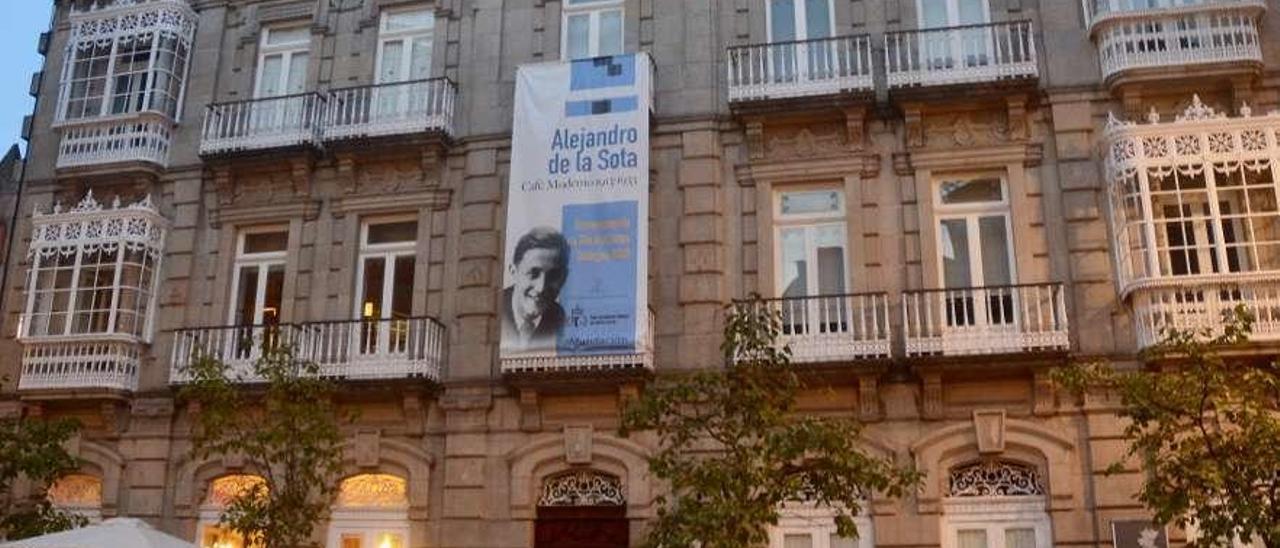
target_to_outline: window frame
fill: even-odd
[[[260,225],[262,226],[244,227],[237,231],[237,238],[232,265],[227,326],[246,327],[262,325],[265,318],[265,294],[267,290],[265,280],[269,275],[271,266],[281,266],[287,278],[288,260],[288,240],[291,235],[289,225]],[[246,326],[238,323],[239,292],[241,280],[240,272],[243,267],[255,267],[258,282],[254,303],[254,321]],[[275,251],[247,253],[245,249],[247,237],[254,234],[267,234],[270,233],[285,233],[286,246],[283,251]],[[283,315],[283,309],[277,312],[277,320]]]
[[[304,91],[308,86],[310,75],[311,49],[312,36],[309,28],[306,24],[287,23],[263,27],[259,41],[259,48],[253,88],[253,99],[262,99],[290,96],[296,94],[288,91],[289,75],[294,65],[294,61],[298,54],[305,53],[307,57],[307,63],[304,68]],[[281,71],[278,77],[281,93],[273,95],[263,95],[263,74],[267,58],[275,55],[281,56]],[[281,32],[295,29],[307,29],[307,39],[277,44],[269,44],[271,32]]]
[[[943,510],[941,518],[941,548],[961,548],[958,536],[961,531],[984,530],[987,537],[986,548],[1006,548],[1005,535],[1009,530],[1032,529],[1036,538],[1036,548],[1052,548],[1051,517],[1045,509],[1045,496],[1017,496],[1013,497],[994,497],[950,498],[943,501]],[[986,511],[973,511],[975,506]],[[956,511],[962,507],[971,507],[961,511]]]
[[[417,267],[417,245],[421,234],[415,234],[414,240],[398,242],[371,244],[368,240],[370,228],[375,225],[394,224],[414,222],[420,232],[421,227],[419,218],[412,214],[370,217],[361,220],[356,263],[356,283],[353,293],[353,317],[358,320],[390,320],[391,307],[385,305],[379,318],[365,318],[363,314],[363,291],[366,273],[365,260],[369,258],[383,258],[387,260],[384,266],[384,279],[382,283],[383,303],[390,303],[394,293],[394,280],[388,280],[394,277],[394,260],[404,257],[413,257],[415,261],[415,279]]]
[[[809,536],[812,548],[830,548],[830,537],[838,532],[834,519],[835,513],[831,510],[816,507],[812,504],[803,504],[793,503],[784,505],[780,510],[777,524],[769,527],[768,536],[768,548],[785,548],[786,536],[797,535]],[[874,523],[869,512],[871,501],[863,501],[859,513],[853,517],[858,531],[858,538],[852,539],[857,548],[875,548],[875,532]]]
[[[933,30],[957,27],[965,25],[964,23],[960,23],[960,2],[964,0],[939,0],[946,3],[947,21],[947,25],[942,27],[926,27],[924,21],[924,3],[931,0],[915,0],[916,16],[917,29],[922,30]],[[983,7],[983,20],[981,24],[988,24],[992,22],[992,12],[990,0],[980,0]]]
[[[787,230],[803,229],[805,234],[805,255],[807,260],[816,258],[816,246],[811,245],[813,232],[820,229],[838,226],[841,237],[844,293],[850,293],[852,288],[851,251],[848,235],[849,220],[847,213],[847,195],[842,185],[833,184],[820,184],[793,185],[774,189],[773,207],[773,266],[775,270],[774,291],[778,298],[782,298],[786,282],[783,243],[783,232]],[[782,212],[783,198],[786,194],[829,190],[838,194],[836,211],[810,213],[786,214]],[[815,279],[817,275],[817,261],[811,261],[814,266],[806,275],[806,287],[813,289],[806,297],[821,296]]]
[[[326,534],[326,548],[342,548],[343,535],[357,534],[362,538],[361,548],[375,548],[377,544],[364,544],[365,540],[377,541],[377,535],[385,533],[396,534],[401,537],[401,546],[405,548],[412,546],[412,530],[409,512],[409,495],[408,488],[411,484],[405,476],[378,471],[350,475],[339,481],[339,491],[345,481],[364,475],[390,475],[405,483],[405,501],[402,506],[373,507],[353,506],[347,507],[339,506],[337,497],[331,507]]]
[[[575,5],[571,4],[571,0],[564,0],[562,4],[561,25],[561,60],[568,61],[587,59],[607,55],[617,55],[625,53],[627,49],[626,38],[626,11],[625,0],[583,0],[582,4]],[[618,12],[622,36],[619,51],[615,53],[601,53],[601,39],[600,24],[601,16],[608,12]],[[571,57],[569,51],[569,21],[571,17],[584,14],[588,16],[587,56],[578,58]]]
[[[1017,285],[1019,281],[1016,260],[1017,253],[1010,196],[1011,190],[1006,174],[987,172],[936,174],[931,184],[931,192],[934,203],[933,211],[934,243],[937,262],[936,280],[940,289],[964,289],[947,287],[946,283],[943,233],[941,227],[944,220],[964,220],[968,237],[970,282],[970,288],[993,287],[987,280],[983,268],[982,242],[978,225],[982,218],[999,216],[1003,218],[1008,249],[1006,255],[1010,280],[1008,285]],[[1001,200],[956,204],[944,204],[941,187],[948,182],[981,180],[985,178],[997,179],[1001,185]]]
[[[434,73],[436,26],[439,22],[436,17],[435,10],[426,5],[418,5],[382,10],[379,15],[378,38],[373,83],[378,84],[401,83],[430,79]],[[387,43],[401,41],[406,45],[405,54],[401,61],[404,77],[394,82],[382,81],[384,59],[384,53]],[[431,17],[431,25],[398,30],[388,30],[387,26],[390,16],[413,12],[423,12]],[[428,45],[428,59],[427,74],[419,78],[412,77],[412,43],[419,38],[425,38]]]
[[[809,31],[807,23],[808,8],[804,0],[795,0],[793,5],[796,27],[794,40],[800,42],[826,37],[813,37]],[[765,4],[764,8],[766,21],[766,41],[771,44],[780,43],[774,39],[773,12],[773,3],[779,0],[763,0]],[[826,0],[829,17],[829,25],[827,37],[835,37],[837,27],[834,0]],[[803,27],[804,32],[800,32]]]

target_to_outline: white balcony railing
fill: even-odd
[[[301,349],[304,356],[318,365],[323,376],[357,379],[427,378],[433,380],[439,380],[444,343],[445,327],[433,318],[420,317],[415,318],[308,323],[302,325]]]
[[[137,389],[138,374],[140,362],[140,347],[136,342],[115,340],[84,340],[78,341],[23,342],[22,370],[18,386],[19,390],[80,389],[103,389],[133,391]]]
[[[638,338],[634,352],[610,354],[525,356],[500,358],[503,373],[535,373],[642,369],[653,370],[654,352],[653,331],[655,324],[655,316],[650,312],[646,329]]]
[[[451,136],[456,93],[456,86],[446,78],[435,79],[355,87],[332,91],[327,102],[328,111],[323,134],[325,139],[339,139],[422,133],[434,131]]]
[[[108,120],[62,125],[56,165],[59,169],[128,162],[147,162],[163,168],[167,166],[173,127],[172,122],[160,115],[134,117],[124,120]]]
[[[300,94],[209,105],[206,111],[200,149],[200,154],[214,154],[245,150],[256,150],[313,144],[319,141],[325,107],[325,97],[315,93]]]
[[[1038,77],[1037,55],[1033,27],[1030,21],[1016,21],[934,29],[893,32],[885,35],[885,62],[888,87],[894,88],[988,82]]]
[[[1131,70],[1164,67],[1176,68],[1200,64],[1245,62],[1259,65],[1263,64],[1258,17],[1266,5],[1245,1],[1200,3],[1185,7],[1109,13],[1095,18],[1091,29],[1098,49],[1101,68],[1104,78],[1109,80]]]
[[[1066,350],[1068,346],[1068,323],[1063,285],[1059,283],[911,291],[904,293],[902,302],[906,355],[911,356],[935,355],[952,356],[1009,353],[1013,352]]]
[[[870,37],[859,35],[733,47],[728,49],[728,81],[730,102],[777,99],[837,94],[847,92],[871,92],[873,88]]]
[[[175,332],[171,360],[171,382],[180,383],[190,379],[188,369],[195,360],[207,356],[228,365],[230,375],[244,381],[258,380],[253,374],[254,365],[269,348],[292,347],[296,359],[317,364],[322,376],[355,379],[388,379],[417,377],[438,380],[443,356],[444,326],[430,317],[371,321],[364,320],[294,324],[216,327],[183,329]]]
[[[1225,322],[1238,306],[1243,306],[1254,318],[1253,330],[1249,337],[1251,341],[1280,341],[1280,278],[1269,280],[1233,282],[1213,281],[1172,281],[1169,285],[1144,287],[1133,291],[1132,299],[1139,345],[1144,349],[1162,341],[1169,329],[1205,333],[1211,336],[1220,336]]]
[[[839,362],[862,359],[889,358],[891,351],[891,332],[889,324],[889,301],[886,293],[865,293],[840,295],[771,299],[763,303],[780,316],[782,333],[778,342],[789,346],[793,363]]]

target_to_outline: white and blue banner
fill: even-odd
[[[501,352],[502,358],[587,356],[636,353],[648,330],[647,274],[651,68],[648,55],[641,53],[572,61],[520,66],[517,75],[505,245],[505,278],[499,304],[502,327]]]

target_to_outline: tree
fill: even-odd
[[[15,540],[85,525],[86,521],[83,517],[60,510],[46,500],[47,488],[60,477],[79,468],[79,461],[69,454],[65,445],[79,429],[79,423],[68,419],[49,420],[23,418],[0,420],[0,496],[0,538]],[[36,489],[28,503],[14,504],[12,497],[12,485],[20,477],[26,477]]]
[[[1229,546],[1233,539],[1258,539],[1270,548],[1280,548],[1280,413],[1280,367],[1275,362],[1225,358],[1221,350],[1245,343],[1252,330],[1253,317],[1241,307],[1226,317],[1220,335],[1207,330],[1166,330],[1162,341],[1145,355],[1163,366],[1152,370],[1121,370],[1099,363],[1077,364],[1054,373],[1056,382],[1080,395],[1088,391],[1119,396],[1121,418],[1129,420],[1124,432],[1128,440],[1126,459],[1143,465],[1145,475],[1138,497],[1159,522],[1198,528],[1200,546]],[[1109,472],[1122,471],[1123,463],[1112,463]]]
[[[670,484],[671,495],[658,498],[658,518],[646,542],[653,547],[744,548],[767,544],[767,527],[778,522],[780,508],[786,504],[811,504],[833,510],[840,535],[857,536],[854,519],[873,490],[894,498],[902,495],[918,483],[919,475],[911,469],[897,467],[889,460],[868,455],[860,445],[861,425],[853,418],[806,416],[796,411],[797,395],[807,386],[790,366],[790,351],[775,344],[781,328],[780,318],[756,297],[729,307],[721,350],[729,366],[660,380],[629,405],[624,412],[622,434],[651,430],[659,445],[648,461],[652,474]]]
[[[244,378],[231,378],[229,366],[207,355],[197,356],[188,370],[191,381],[180,391],[180,399],[197,404],[192,453],[197,460],[216,455],[238,455],[265,480],[236,495],[222,513],[221,522],[231,530],[267,548],[292,548],[311,545],[312,532],[332,502],[335,480],[341,469],[342,457],[338,411],[332,401],[336,389],[331,381],[321,378],[316,364],[296,359],[291,348],[265,344],[262,357],[254,363],[253,374],[263,387],[252,391]]]

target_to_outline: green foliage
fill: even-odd
[[[69,419],[43,420],[26,418],[0,421],[0,537],[14,540],[67,529],[83,525],[83,518],[62,511],[49,504],[45,498],[47,487],[60,477],[79,468],[79,461],[67,452],[65,445],[79,429],[79,423]],[[12,500],[12,489],[15,479],[25,476],[37,491],[31,495],[31,504]]]
[[[319,368],[313,363],[297,360],[290,348],[268,345],[253,366],[254,381],[263,384],[260,390],[251,389],[245,378],[232,378],[228,365],[207,356],[196,357],[188,372],[192,381],[180,391],[180,398],[197,404],[192,454],[195,459],[229,455],[241,455],[252,471],[261,475],[265,482],[235,496],[220,518],[226,527],[269,548],[288,548],[311,546],[312,531],[333,500],[335,479],[341,470],[342,456],[338,412],[331,400],[336,388],[332,382],[319,376]]]
[[[1163,342],[1151,350],[1151,356],[1171,365],[1159,371],[1120,371],[1103,364],[1081,364],[1055,372],[1055,381],[1076,393],[1107,393],[1120,397],[1120,415],[1130,421],[1124,431],[1129,440],[1127,459],[1142,464],[1146,475],[1138,496],[1159,521],[1185,526],[1193,522],[1200,531],[1199,546],[1230,546],[1232,539],[1259,539],[1271,548],[1280,547],[1280,416],[1276,409],[1280,398],[1280,367],[1276,363],[1224,358],[1222,350],[1245,342],[1252,329],[1253,317],[1241,307],[1228,317],[1219,336],[1207,331],[1165,331]],[[1126,468],[1123,462],[1111,465],[1112,473]]]
[[[786,503],[814,504],[836,510],[839,533],[852,537],[858,535],[852,518],[859,513],[867,495],[877,491],[891,497],[901,496],[920,481],[917,472],[897,467],[888,460],[869,456],[860,444],[861,425],[853,418],[812,416],[796,412],[796,398],[805,385],[790,366],[790,350],[775,346],[782,325],[778,316],[756,298],[732,306],[728,312],[721,351],[730,365],[723,370],[701,372],[660,380],[626,408],[623,418],[623,435],[646,430],[657,436],[659,450],[648,460],[652,474],[670,484],[672,496],[659,498],[658,518],[648,538],[647,546],[665,547],[740,548],[767,545],[767,527],[777,523],[780,507]]]

